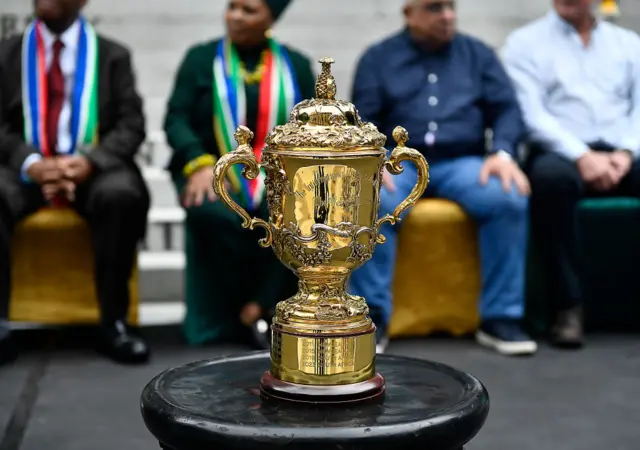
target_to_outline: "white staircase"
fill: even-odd
[[[139,159],[143,174],[151,194],[152,204],[149,214],[147,236],[140,253],[138,262],[140,274],[141,318],[142,325],[153,325],[179,323],[184,313],[184,306],[183,302],[185,257],[184,252],[184,228],[183,224],[185,213],[178,203],[177,196],[168,172],[164,168],[170,152],[166,145],[162,132],[149,133],[147,142],[141,152]]]

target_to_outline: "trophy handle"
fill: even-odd
[[[266,236],[258,241],[261,246],[266,248],[272,245],[273,235],[270,225],[264,220],[257,218],[253,218],[240,206],[231,198],[224,185],[228,169],[235,164],[242,164],[245,166],[242,171],[242,175],[249,180],[255,179],[260,174],[260,167],[252,148],[249,143],[255,134],[246,127],[241,125],[237,129],[234,136],[239,145],[237,149],[221,157],[215,165],[214,170],[213,189],[220,199],[231,209],[241,216],[243,220],[242,227],[253,230],[257,226],[266,229]]]
[[[390,173],[397,175],[403,172],[402,161],[410,161],[416,166],[418,175],[417,182],[408,196],[395,209],[392,214],[388,214],[381,218],[376,223],[376,232],[377,230],[376,242],[381,244],[385,242],[386,238],[379,232],[381,226],[387,222],[393,225],[401,221],[400,215],[408,208],[414,205],[418,199],[422,196],[429,182],[429,166],[426,160],[422,154],[416,150],[405,146],[408,139],[408,132],[402,127],[399,126],[394,129],[392,136],[398,145],[392,152],[384,166]]]

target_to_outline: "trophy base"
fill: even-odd
[[[257,353],[196,362],[166,370],[146,385],[141,398],[141,412],[146,426],[163,448],[169,450],[216,449],[255,450],[318,450],[341,449],[376,450],[461,450],[481,429],[489,411],[489,397],[483,385],[471,375],[431,361],[385,355],[377,355],[376,368],[385,378],[384,401],[346,403],[334,406],[286,401],[266,401],[261,399],[260,378],[269,368],[270,360],[268,353]]]
[[[280,380],[274,377],[267,370],[261,378],[261,397],[267,401],[280,401],[296,403],[331,404],[337,404],[383,400],[385,389],[385,378],[377,372],[370,380],[351,384],[339,385],[304,385]]]

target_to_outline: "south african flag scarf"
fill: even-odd
[[[252,144],[257,160],[260,162],[266,136],[274,126],[285,123],[292,108],[302,99],[289,56],[285,48],[270,38],[264,62],[265,69],[259,88],[259,102],[255,138]],[[222,156],[235,148],[234,134],[238,125],[246,125],[246,109],[245,86],[241,73],[241,61],[237,52],[232,43],[226,38],[219,43],[213,65],[214,77],[213,97],[214,115],[213,122],[215,136]],[[240,193],[244,206],[254,210],[258,208],[264,195],[264,171],[255,180],[247,180],[241,174],[241,165],[235,165],[229,171],[229,179],[236,191]]]
[[[22,88],[25,141],[36,148],[45,156],[51,156],[53,149],[49,149],[46,133],[47,113],[47,71],[45,57],[45,45],[42,33],[43,22],[36,20],[29,25],[24,34],[22,53]],[[71,128],[72,146],[69,150],[71,154],[79,145],[95,143],[97,138],[98,118],[97,98],[98,92],[98,47],[97,36],[92,26],[84,18],[80,18],[80,29],[76,59],[76,69],[72,94]]]

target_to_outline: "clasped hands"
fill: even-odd
[[[633,157],[628,151],[619,150],[612,152],[605,152],[595,151],[591,149],[580,157],[577,162],[577,166],[584,182],[595,190],[602,191],[606,191],[616,187],[629,171],[633,162]]]
[[[60,156],[45,158],[32,164],[27,171],[28,177],[41,186],[43,196],[46,201],[49,201],[56,197],[61,196],[70,202],[75,200],[76,187],[87,179],[93,171],[93,167],[90,161],[84,156],[76,156],[62,155]]]

